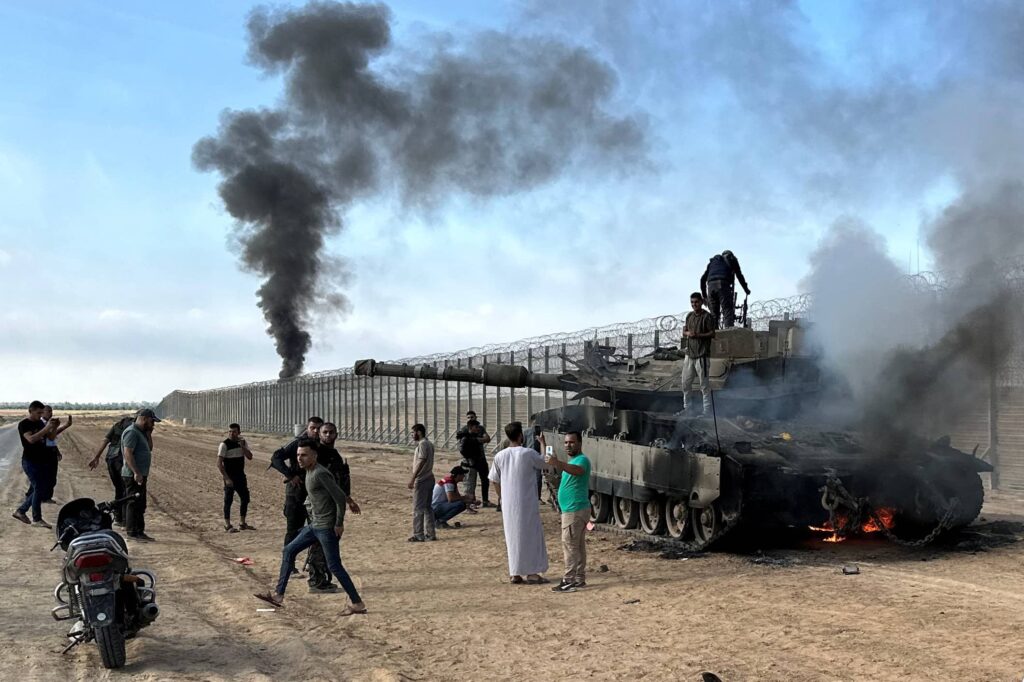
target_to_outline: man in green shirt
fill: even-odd
[[[284,547],[278,582],[274,592],[259,593],[253,596],[281,608],[293,565],[298,554],[318,543],[322,548],[328,568],[339,581],[352,603],[339,614],[343,616],[366,613],[367,609],[349,575],[341,563],[339,541],[343,533],[346,504],[350,500],[328,469],[317,462],[319,443],[311,438],[300,438],[297,447],[298,466],[305,471],[306,507],[310,520],[309,524],[301,529],[296,537]],[[361,513],[357,505],[352,507],[353,513]]]
[[[574,592],[585,585],[586,557],[586,530],[590,514],[589,484],[591,471],[591,461],[581,453],[582,437],[580,432],[568,432],[563,436],[567,462],[563,462],[553,454],[548,457],[548,465],[562,474],[558,492],[558,502],[561,509],[561,525],[565,570],[561,582],[551,589],[555,592]],[[543,449],[547,447],[542,433],[538,439]]]

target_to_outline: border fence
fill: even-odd
[[[430,439],[439,447],[451,447],[467,410],[473,409],[488,433],[499,433],[508,421],[525,420],[536,411],[565,404],[569,399],[565,392],[546,389],[510,388],[454,383],[438,380],[356,376],[350,367],[301,375],[291,379],[265,381],[201,391],[175,391],[164,397],[155,410],[162,416],[186,421],[190,425],[220,427],[237,420],[246,430],[291,434],[295,425],[314,413],[337,423],[341,439],[394,444],[410,442],[412,424],[424,423]],[[470,368],[489,363],[522,365],[535,372],[564,372],[583,357],[585,343],[595,341],[615,348],[616,356],[641,357],[660,347],[677,345],[685,312],[571,332],[522,339],[518,341],[393,361],[413,365]],[[768,320],[805,315],[810,297],[802,295],[757,302],[749,307],[748,318],[753,329],[767,329]]]
[[[340,439],[387,444],[409,444],[412,424],[423,423],[436,447],[452,449],[467,410],[474,410],[487,432],[498,435],[508,421],[527,421],[534,412],[563,405],[573,398],[565,392],[551,389],[494,387],[429,379],[356,376],[351,367],[302,375],[291,379],[265,381],[200,391],[172,391],[155,407],[158,414],[193,426],[220,427],[238,421],[246,430],[291,435],[295,426],[314,413],[336,423]],[[487,363],[523,365],[532,372],[565,372],[583,357],[585,344],[595,342],[611,347],[618,358],[639,358],[661,347],[677,347],[685,312],[499,344],[391,361],[411,365],[427,365],[440,370],[450,367],[478,368]],[[991,486],[1024,490],[1024,344],[1018,342],[1009,360],[996,377],[989,377],[989,400],[949,429],[955,445],[969,452],[978,445],[980,455],[996,466]],[[753,329],[767,329],[769,320],[813,315],[808,294],[752,303],[747,316]],[[919,293],[937,293],[956,284],[928,273],[910,276],[908,284]],[[1003,273],[1016,295],[1014,306],[1024,299],[1024,259]],[[495,450],[501,441],[500,436],[492,441]]]

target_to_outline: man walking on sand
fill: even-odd
[[[305,491],[303,485],[303,472],[297,464],[297,450],[299,441],[304,436],[299,436],[273,453],[270,466],[284,476],[284,494],[283,514],[286,519],[286,532],[283,545],[288,545],[305,525],[308,519],[305,507]],[[308,419],[304,437],[318,441],[320,428],[324,422],[319,416],[312,416]],[[293,573],[299,573],[293,565]]]
[[[558,492],[558,501],[561,512],[561,527],[565,569],[561,582],[551,589],[555,592],[573,592],[585,586],[586,560],[586,530],[590,513],[589,484],[591,469],[590,459],[581,453],[582,433],[573,431],[563,435],[567,462],[563,462],[552,454],[548,459],[548,465],[562,474]],[[538,439],[543,449],[547,447],[542,433]]]
[[[536,491],[536,472],[545,468],[544,460],[540,454],[531,448],[523,447],[524,434],[521,422],[515,421],[504,427],[511,446],[495,455],[489,477],[495,484],[495,489],[499,497],[507,551],[510,580],[511,584],[540,584],[550,582],[541,575],[549,566]]]
[[[412,467],[412,475],[407,487],[413,491],[413,532],[407,541],[414,542],[432,541],[436,540],[435,523],[431,503],[434,484],[433,480],[434,446],[426,437],[426,426],[418,423],[412,427],[412,436],[416,445]]]
[[[218,468],[224,483],[224,499],[223,510],[225,530],[231,534],[242,530],[256,530],[253,526],[248,525],[246,519],[250,496],[244,469],[246,460],[252,460],[253,455],[247,446],[246,440],[241,436],[240,425],[232,422],[229,426],[228,436],[218,447]],[[236,493],[240,501],[239,511],[240,525],[236,529],[232,524],[230,518],[231,507]]]
[[[147,506],[147,484],[150,472],[153,446],[152,433],[156,422],[161,421],[152,409],[145,408],[139,411],[133,424],[123,431],[121,442],[124,464],[122,472],[127,495],[136,495],[126,503],[125,516],[125,524],[128,537],[140,541],[151,541],[155,539],[145,533],[145,521],[144,516]]]
[[[305,483],[307,493],[306,506],[311,520],[310,524],[301,529],[296,538],[283,549],[278,581],[274,592],[259,593],[253,596],[281,608],[293,564],[298,554],[317,543],[321,546],[331,571],[347,594],[351,602],[339,615],[345,616],[366,613],[367,609],[340,559],[339,541],[344,531],[344,520],[347,497],[328,470],[317,462],[317,442],[312,439],[303,438],[298,444],[297,455],[299,467],[306,472]]]
[[[325,422],[319,429],[319,443],[317,447],[317,463],[327,469],[348,499],[348,509],[354,513],[360,513],[360,507],[351,496],[351,477],[349,465],[334,446],[338,435],[337,426],[331,422]],[[337,592],[338,588],[331,582],[331,573],[322,549],[319,544],[313,544],[309,550],[307,557],[308,577],[307,581],[310,594],[328,594]]]

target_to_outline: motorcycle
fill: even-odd
[[[66,653],[79,644],[96,641],[105,669],[121,668],[126,662],[125,640],[131,638],[155,620],[159,612],[156,602],[155,577],[149,570],[132,570],[125,539],[112,529],[111,508],[135,497],[131,495],[111,502],[96,503],[90,498],[75,499],[62,506],[55,527],[57,541],[50,551],[59,546],[65,551],[61,569],[62,579],[53,591],[57,606],[50,611],[55,620],[77,620],[67,635],[70,642],[62,652]]]

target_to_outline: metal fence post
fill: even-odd
[[[543,367],[545,373],[550,373],[550,346],[545,344],[544,349]],[[546,387],[544,390],[544,410],[550,409],[550,390]]]

